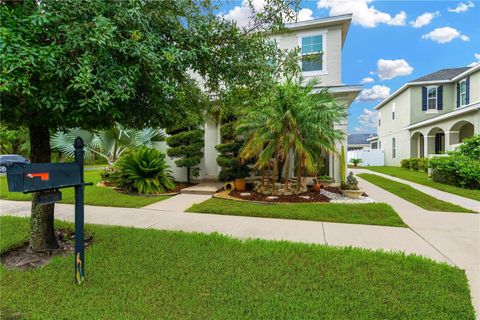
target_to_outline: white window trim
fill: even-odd
[[[427,89],[427,114],[430,110],[431,113],[438,113],[438,90],[439,86],[428,86]],[[435,107],[434,109],[430,109],[429,106],[429,102],[430,98],[428,96],[428,90],[432,88],[436,88],[435,103]],[[436,112],[432,111],[435,110]]]
[[[328,74],[327,67],[327,49],[328,47],[327,42],[327,38],[328,30],[317,32],[307,32],[297,33],[298,45],[300,49],[300,57],[299,62],[300,70],[302,70],[302,55],[301,51],[302,45],[302,38],[305,37],[318,36],[322,36],[322,50],[323,54],[322,59],[322,70],[308,71],[300,71],[305,76],[311,76],[326,75]]]
[[[466,101],[466,96],[467,92],[466,83],[466,79],[464,79],[459,82],[459,90],[460,90],[459,94],[459,98],[460,100],[458,106],[459,104],[459,108],[462,107],[466,106],[467,104],[468,103],[462,104],[462,94],[461,89],[462,83],[465,83],[465,94],[464,92],[465,98],[465,103]]]

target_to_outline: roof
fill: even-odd
[[[345,41],[349,28],[352,18],[352,14],[343,14],[345,15],[332,16],[324,18],[315,19],[304,21],[292,23],[286,23],[284,27],[293,31],[299,31],[319,28],[320,27],[325,27],[338,25],[342,27],[342,48]]]
[[[443,69],[433,73],[417,79],[406,83],[401,87],[394,92],[388,97],[382,101],[373,109],[378,110],[383,106],[408,88],[413,85],[431,85],[455,82],[462,79],[467,76],[479,70],[480,70],[480,62],[470,67],[461,67],[457,68]],[[437,74],[435,77],[446,77],[444,78],[450,77],[449,79],[437,80],[421,80],[425,78]],[[447,70],[456,70],[454,71],[445,71]]]
[[[368,133],[366,134],[348,134],[348,145],[369,144],[369,142],[367,139],[374,136],[374,134]]]
[[[447,81],[452,79],[471,68],[469,67],[460,67],[456,68],[453,68],[443,69],[429,74],[421,77],[410,82],[438,81],[445,80]]]

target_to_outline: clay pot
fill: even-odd
[[[235,179],[235,183],[234,181],[235,186],[235,190],[238,191],[242,192],[246,190],[246,180],[243,178],[238,178],[240,179]]]
[[[313,186],[313,191],[318,192],[319,192],[321,188],[321,184],[318,182],[316,182]]]

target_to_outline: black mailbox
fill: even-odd
[[[84,261],[84,186],[86,185],[84,181],[84,144],[82,138],[76,137],[74,144],[74,148],[75,162],[69,163],[36,163],[32,164],[26,159],[17,155],[6,155],[0,156],[0,173],[7,172],[8,188],[10,192],[21,192],[26,193],[35,192],[39,192],[38,204],[50,204],[61,200],[61,192],[56,189],[71,187],[75,187],[75,279],[78,284],[83,283],[85,266]]]
[[[81,184],[80,169],[78,163],[37,163],[35,164],[14,164],[7,167],[8,188],[10,192],[21,192],[25,193],[71,187]]]

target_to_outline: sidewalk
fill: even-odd
[[[388,175],[386,174],[380,173],[366,169],[348,169],[353,171],[356,174],[362,173],[375,174],[385,178],[405,184],[406,184],[420,191],[444,201],[452,203],[468,209],[472,210],[476,212],[480,212],[480,201],[476,201],[472,199],[463,197],[450,193],[446,192],[433,188],[419,184],[406,180]]]

